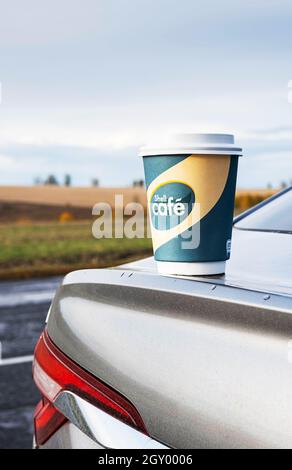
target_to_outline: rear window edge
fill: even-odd
[[[242,220],[258,210],[272,201],[292,190],[292,186],[289,186],[289,187],[282,190],[253,207],[236,216],[233,220],[233,226],[239,230],[259,231],[270,232],[286,233],[290,233],[292,232],[282,231],[268,230],[256,229],[252,229],[242,228],[236,227],[236,224]]]
[[[234,226],[235,229],[237,230],[253,232],[271,233],[275,233],[282,234],[292,235],[292,231],[282,230],[265,229],[247,228]]]

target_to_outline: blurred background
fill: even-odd
[[[137,156],[139,146],[167,132],[232,132],[243,147],[245,156],[240,160],[236,212],[244,210],[291,183],[292,177],[291,151],[292,141],[292,77],[290,63],[292,6],[290,1],[258,0],[251,2],[223,0],[183,1],[178,5],[174,0],[67,0],[46,2],[13,0],[1,4],[0,29],[0,70],[1,92],[0,121],[0,279],[59,274],[84,266],[103,266],[151,253],[149,240],[124,241],[117,243],[94,240],[91,234],[92,217],[91,208],[98,201],[112,202],[114,192],[124,193],[126,203],[132,200],[145,205],[142,162]]]
[[[152,254],[150,239],[95,240],[92,235],[92,206],[98,202],[113,203],[115,193],[123,194],[125,203],[140,202],[146,212],[146,203],[142,163],[137,154],[140,146],[168,132],[232,132],[244,150],[244,157],[240,160],[235,212],[242,212],[292,183],[292,81],[291,58],[292,34],[292,5],[290,0],[219,1],[211,0],[120,0],[0,1],[0,80],[1,84],[0,130],[0,343],[2,354],[0,365],[0,447],[31,447],[32,415],[38,395],[31,382],[31,364],[33,348],[40,332],[53,294],[60,281],[62,275],[73,269],[110,266]]]

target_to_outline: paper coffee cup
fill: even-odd
[[[230,258],[232,225],[238,162],[238,157],[242,155],[242,149],[236,146],[232,135],[222,134],[184,134],[173,137],[162,145],[142,147],[140,154],[143,158],[149,214],[155,261],[156,259],[159,273],[166,274],[197,275],[210,275],[224,273],[226,260]]]

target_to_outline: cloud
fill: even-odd
[[[76,184],[86,184],[94,173],[105,184],[127,184],[142,174],[141,164],[135,158],[139,146],[167,132],[233,132],[248,156],[241,170],[245,182],[250,172],[250,185],[254,184],[252,176],[263,163],[262,154],[280,155],[287,161],[286,173],[290,164],[289,156],[292,133],[288,124],[292,116],[292,106],[288,102],[288,82],[291,78],[290,55],[292,7],[290,0],[257,0],[251,3],[223,0],[217,3],[212,0],[182,0],[179,4],[174,0],[98,0],[69,0],[45,2],[12,0],[2,5],[0,20],[0,80],[3,84],[3,102],[0,108],[0,151],[10,161],[2,162],[1,181],[30,183],[39,173],[56,172],[60,176],[70,171]],[[269,160],[272,174],[276,165]],[[266,185],[266,176],[262,173],[262,184]]]
[[[278,189],[283,181],[288,184],[292,184],[292,151],[279,151],[275,150],[274,152],[268,152],[258,155],[254,158],[251,158],[247,155],[241,158],[239,163],[238,184],[239,188],[246,188],[255,187],[257,188],[266,187],[268,183],[274,185],[272,186]]]
[[[5,47],[12,48],[19,47],[23,50],[28,46],[40,47],[49,44],[55,45],[65,43],[69,41],[81,40],[83,36],[97,30],[100,24],[103,24],[102,5],[103,2],[92,0],[62,0],[62,4],[57,0],[50,0],[50,2],[41,2],[37,0],[27,0],[23,2],[19,0],[11,0],[7,3],[2,2],[1,6],[0,25],[0,49]]]
[[[0,171],[4,172],[8,170],[15,170],[17,167],[17,165],[13,158],[9,157],[10,156],[1,155],[1,152],[0,154]]]
[[[134,179],[142,179],[143,175],[142,159],[137,156],[139,150],[135,147],[130,147],[118,150],[106,149],[98,149],[85,147],[50,145],[12,145],[0,148],[0,184],[32,184],[35,178],[40,178],[44,180],[48,174],[54,174],[59,181],[63,181],[64,175],[68,173],[72,176],[73,184],[88,186],[91,182],[92,178],[98,178],[103,185],[112,186],[118,186],[131,185]],[[5,152],[7,156],[1,156]]]

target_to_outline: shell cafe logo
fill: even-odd
[[[153,191],[150,201],[150,215],[153,226],[158,230],[168,230],[178,225],[191,213],[195,200],[195,194],[191,187],[184,183],[175,181],[173,182],[169,182],[159,186]]]

